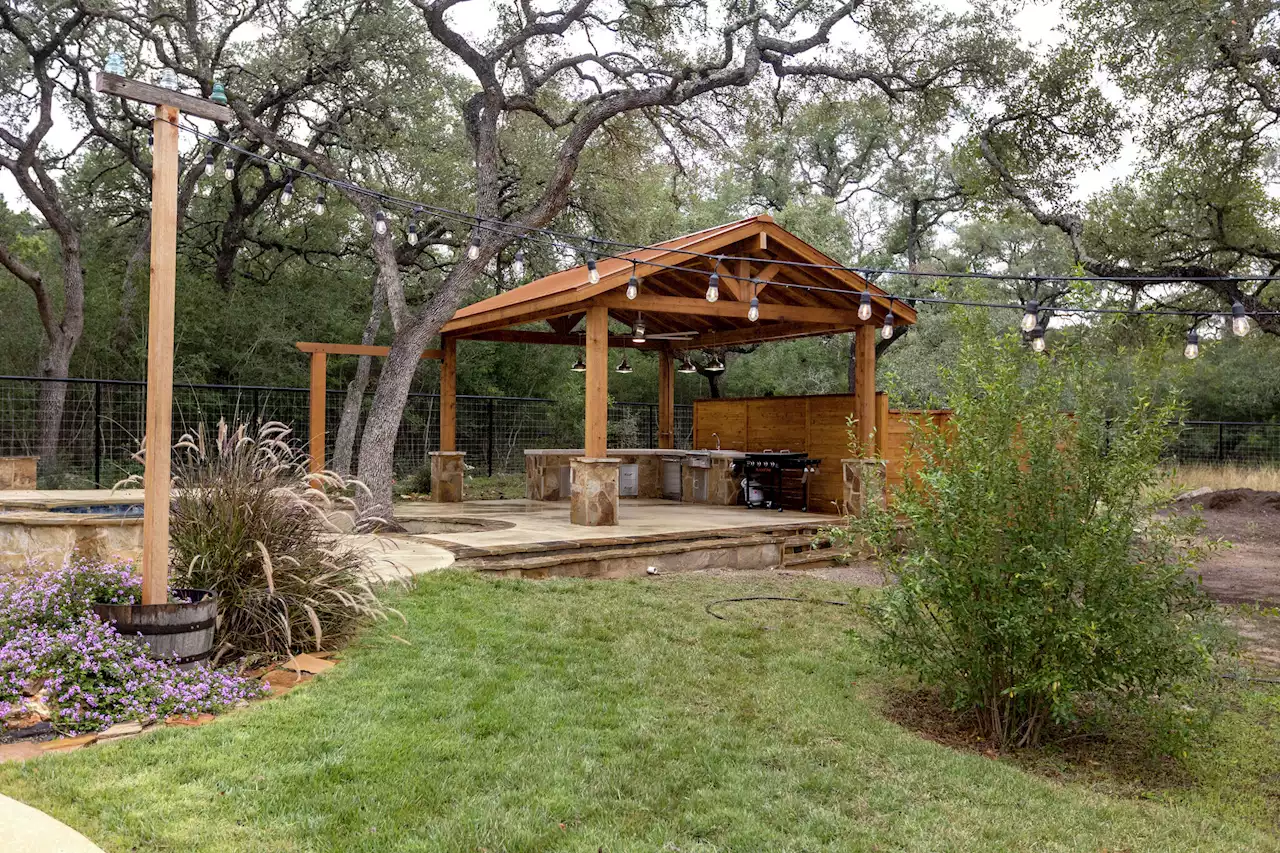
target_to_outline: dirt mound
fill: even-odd
[[[1198,490],[1178,498],[1178,503],[1183,505],[1200,504],[1206,511],[1263,512],[1280,511],[1280,492],[1260,491],[1244,488],[1213,491]]]

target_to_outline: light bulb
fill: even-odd
[[[1039,306],[1038,301],[1034,300],[1030,300],[1026,303],[1024,316],[1021,321],[1021,329],[1025,332],[1031,332],[1035,329],[1039,322],[1038,318]]]
[[[480,239],[478,235],[472,236],[472,238],[468,248],[467,257],[471,260],[477,260],[480,254]]]
[[[626,296],[628,300],[633,300],[637,298],[639,291],[639,279],[633,274],[627,283]]]
[[[410,222],[407,234],[407,240],[410,245],[417,245],[418,239],[417,227],[415,222]]]
[[[717,373],[724,372],[725,366],[723,362],[718,357],[714,357],[710,363],[705,368],[705,372]]]
[[[1249,333],[1250,329],[1249,322],[1243,306],[1240,301],[1237,300],[1232,303],[1232,330],[1235,335],[1239,337],[1244,337]]]
[[[215,162],[213,154],[211,153],[206,155],[204,167],[204,172],[206,176],[212,176],[214,172]]]
[[[525,259],[522,247],[517,249],[512,266],[514,276],[518,279],[523,279],[525,275]]]
[[[377,235],[383,235],[387,233],[388,227],[384,212],[378,209],[375,214],[374,230]]]
[[[178,90],[178,83],[177,76],[173,69],[166,68],[161,71],[159,79],[159,87],[167,89],[174,90]]]
[[[759,303],[757,297],[753,296],[750,301],[749,308],[747,315],[748,319],[752,322],[756,322],[759,318]]]
[[[122,55],[116,51],[111,51],[108,56],[105,63],[104,70],[107,73],[121,76],[125,74],[125,65]]]
[[[233,162],[230,158],[224,161],[224,176],[227,181],[233,181],[235,178],[235,170]]]
[[[713,271],[710,277],[705,297],[709,303],[715,303],[719,297],[719,277],[718,273]]]
[[[858,318],[863,321],[867,321],[871,319],[872,313],[872,299],[869,291],[863,291],[861,296],[857,313]]]
[[[282,191],[280,199],[281,204],[286,206],[291,204],[294,194],[294,187],[293,183],[290,179],[286,184]]]
[[[594,284],[598,283],[600,279],[596,261],[593,257],[588,257],[586,264],[588,271],[588,279],[590,283]]]
[[[633,335],[632,340],[636,343],[641,343],[645,342],[646,330],[643,318],[638,316],[633,329]]]
[[[1033,328],[1031,335],[1031,345],[1034,352],[1039,353],[1043,353],[1046,347],[1045,338],[1045,330],[1043,326],[1038,325]]]
[[[893,299],[891,296],[889,304],[889,308],[885,316],[883,325],[881,331],[881,335],[882,339],[887,341],[893,338],[895,318],[893,311]]]
[[[313,212],[318,216],[323,216],[326,211],[326,204],[325,197],[322,193],[317,195],[313,205]]]
[[[1186,344],[1184,348],[1184,356],[1188,359],[1194,359],[1198,357],[1199,353],[1199,339],[1197,331],[1193,328],[1188,332]]]

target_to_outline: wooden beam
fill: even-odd
[[[446,337],[441,339],[443,355],[440,378],[440,451],[456,451],[456,426],[457,414],[456,391],[456,338]]]
[[[856,434],[858,445],[857,451],[860,458],[871,458],[875,450],[872,442],[876,426],[875,363],[876,327],[870,324],[857,327],[855,334],[855,414],[857,419]]]
[[[154,105],[168,105],[188,114],[222,123],[229,123],[235,120],[235,114],[229,107],[215,103],[206,99],[105,72],[99,72],[96,77],[95,87],[96,91]]]
[[[309,413],[309,439],[310,471],[314,474],[323,471],[325,466],[326,415],[327,369],[327,357],[325,352],[311,352],[310,363]]]
[[[171,483],[172,403],[178,176],[179,160],[178,126],[179,110],[172,106],[156,106],[153,128],[150,285],[149,296],[144,489],[144,510],[141,596],[143,605],[168,603],[169,526]]]
[[[685,341],[670,341],[676,350],[706,349],[723,346],[729,346],[828,335],[851,331],[855,327],[839,325],[801,324],[791,323],[757,323],[748,328],[704,334]]]
[[[308,342],[298,342],[294,345],[301,351],[309,353],[322,353],[336,355],[348,355],[384,357],[389,354],[390,348],[386,346]],[[443,357],[441,349],[429,349],[422,352],[421,358],[439,360]]]
[[[660,353],[659,359],[658,428],[658,448],[663,449],[675,448],[674,421],[674,380],[675,374],[673,353],[670,348],[664,348]]]
[[[587,312],[586,377],[585,408],[585,455],[589,458],[603,458],[607,456],[608,378],[608,310],[602,306],[591,306]]]
[[[709,316],[745,320],[746,308],[742,302],[708,303],[704,299],[643,295],[634,300],[627,300],[624,294],[610,294],[597,297],[592,304],[613,308],[621,308],[648,313],[682,314],[700,316]],[[856,310],[843,310],[769,303],[760,303],[760,321],[808,323],[851,326],[860,324]]]
[[[456,337],[461,339],[483,341],[540,345],[553,345],[582,347],[585,343],[585,337],[581,335],[564,335],[526,330],[510,329],[463,334]],[[630,336],[612,335],[609,339],[609,346],[616,348],[628,348],[644,350],[659,350],[663,345],[660,341],[654,340],[638,344],[633,342]]]

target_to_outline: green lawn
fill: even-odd
[[[494,582],[446,572],[426,579],[398,604],[409,622],[374,627],[335,671],[277,701],[265,702],[198,730],[165,729],[136,740],[0,768],[0,791],[50,811],[112,851],[658,851],[907,850],[1162,851],[1278,849],[1274,837],[1255,827],[1269,813],[1266,798],[1241,781],[1275,756],[1274,741],[1257,740],[1276,697],[1257,693],[1228,760],[1204,763],[1194,784],[1181,783],[1150,798],[1111,795],[1027,772],[1014,763],[954,751],[899,728],[875,710],[885,674],[869,660],[854,609],[778,603],[729,606],[725,623],[704,614],[707,599],[764,592],[845,597],[853,590],[813,580],[790,584],[666,576],[637,582]]]

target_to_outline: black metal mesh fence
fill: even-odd
[[[50,486],[110,485],[143,469],[132,458],[145,431],[146,382],[111,380],[46,380],[24,377],[0,377],[0,455],[37,455],[39,442],[39,397],[41,382],[62,382],[67,392],[59,437],[57,464],[41,461],[42,482]],[[468,454],[467,462],[479,474],[517,473],[524,471],[524,449],[582,446],[582,407],[541,398],[458,396],[457,447]],[[233,423],[278,421],[291,427],[298,441],[305,441],[309,431],[309,396],[308,389],[252,386],[186,385],[174,387],[174,439],[202,424],[213,428],[221,418]],[[408,399],[392,457],[396,474],[405,475],[427,465],[429,452],[439,449],[439,395],[414,393]],[[657,404],[622,402],[610,406],[610,445],[617,447],[656,447],[659,441]],[[329,389],[326,395],[327,459],[333,459],[333,447],[346,397],[344,389]],[[675,414],[677,447],[689,448],[692,437],[692,406],[677,406]],[[367,393],[361,408],[360,435],[373,393]]]

